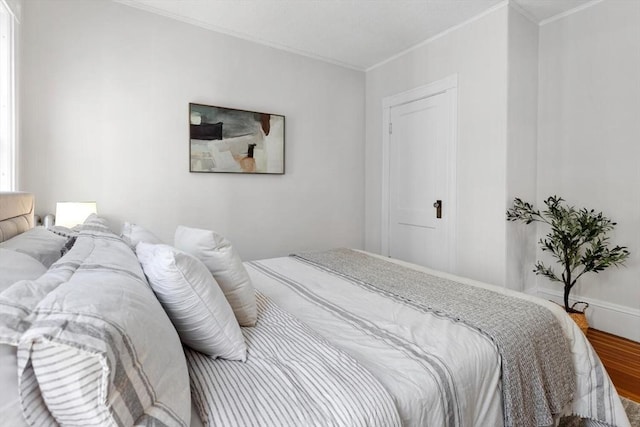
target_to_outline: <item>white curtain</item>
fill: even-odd
[[[16,91],[16,80],[15,76],[16,64],[16,31],[21,15],[21,0],[0,0],[0,191],[12,191],[16,189],[17,171],[16,172],[17,156],[16,136],[17,130]]]

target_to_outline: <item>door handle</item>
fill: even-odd
[[[436,218],[440,219],[441,217],[442,219],[442,201],[440,200],[436,200],[436,201],[433,205],[434,208],[436,208]]]

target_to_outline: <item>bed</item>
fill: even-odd
[[[103,219],[92,216],[77,230],[46,230],[29,224],[0,244],[0,415],[3,425],[143,425],[298,426],[302,425],[367,426],[530,426],[556,424],[561,415],[577,414],[593,425],[630,426],[608,375],[582,332],[557,305],[534,297],[355,250],[338,249],[242,263],[227,240],[211,231],[178,227],[173,248],[139,226],[114,233]],[[22,215],[33,215],[33,196],[0,194],[0,227]]]

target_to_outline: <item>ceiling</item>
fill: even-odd
[[[507,0],[115,0],[121,3],[156,13],[230,35],[360,70],[367,70],[415,46],[494,8],[503,6]],[[577,8],[585,7],[602,0],[510,0],[512,4],[533,22],[539,23]]]

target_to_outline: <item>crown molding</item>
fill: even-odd
[[[510,0],[504,0],[499,3],[479,14],[459,24],[453,26],[432,37],[431,37],[380,62],[364,70],[367,72],[386,64],[411,52],[435,41],[451,33],[476,21],[498,10],[508,6]]]
[[[543,26],[550,23],[561,19],[581,11],[589,8],[597,4],[602,2],[604,0],[592,0],[577,7],[561,13],[540,21],[539,26]]]
[[[199,20],[186,17],[158,8],[145,4],[130,0],[112,0],[112,1],[131,7],[185,23],[229,36],[298,55],[328,63],[352,70],[364,72],[364,68],[351,64],[332,59],[277,43],[270,42],[238,32],[233,31],[203,22]]]

